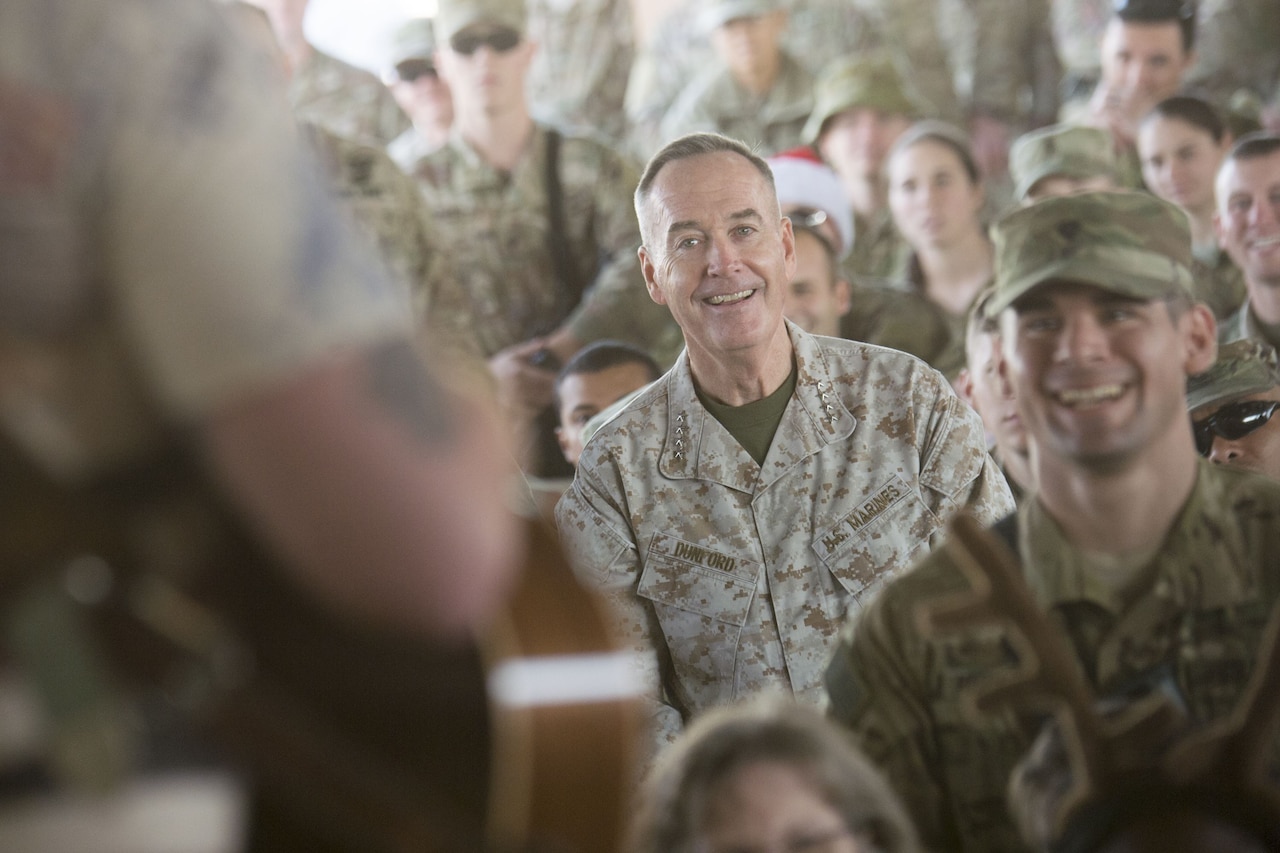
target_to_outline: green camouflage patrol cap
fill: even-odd
[[[524,34],[526,27],[526,12],[523,0],[439,0],[434,29],[438,44],[447,44],[453,36],[470,26],[481,23],[485,23],[509,28]]]
[[[1156,300],[1179,294],[1192,295],[1192,259],[1189,219],[1179,208],[1148,193],[1132,191],[1103,191],[1048,198],[1007,214],[993,229],[996,256],[995,292],[986,310],[992,317],[1038,286],[1054,279],[1093,285],[1110,292],[1141,300]]]
[[[418,59],[429,60],[433,58],[436,46],[432,19],[418,17],[407,20],[391,35],[390,62],[393,67],[408,60]]]
[[[1045,178],[1058,175],[1074,178],[1087,178],[1101,176],[1116,178],[1116,160],[1111,135],[1101,128],[1060,124],[1039,129],[1025,134],[1016,139],[1010,150],[1009,167],[1010,175],[1015,184],[1015,196],[1023,201],[1037,183]]]
[[[915,120],[923,113],[918,104],[910,97],[899,73],[891,58],[883,53],[836,59],[820,73],[815,85],[815,107],[803,130],[803,141],[807,144],[815,144],[827,121],[842,112],[856,108],[868,108],[891,114],[899,114]]]
[[[712,0],[705,7],[701,15],[701,25],[704,30],[709,32],[735,19],[763,16],[771,13],[781,8],[779,0]]]
[[[1270,390],[1280,385],[1280,366],[1275,349],[1266,344],[1249,338],[1223,345],[1213,366],[1206,371],[1189,378],[1187,386],[1187,406],[1189,410],[1243,396]]]

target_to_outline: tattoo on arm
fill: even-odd
[[[379,346],[371,352],[367,360],[368,379],[372,397],[419,440],[426,444],[442,443],[451,439],[453,432],[444,394],[411,345],[405,342],[396,342]]]

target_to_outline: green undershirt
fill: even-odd
[[[797,372],[794,363],[788,377],[777,390],[762,399],[739,406],[733,406],[717,402],[697,390],[698,399],[706,408],[729,432],[759,465],[763,463],[788,403],[796,388]]]

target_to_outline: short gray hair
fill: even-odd
[[[676,161],[706,154],[726,152],[736,154],[747,160],[766,180],[770,190],[776,201],[776,188],[772,171],[767,162],[743,142],[717,133],[701,132],[682,136],[668,143],[650,159],[644,170],[634,195],[634,204],[644,243],[649,244],[645,221],[644,210],[651,189],[660,171],[667,165]]]

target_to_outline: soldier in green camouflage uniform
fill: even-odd
[[[766,164],[738,143],[710,134],[679,139],[651,161],[636,197],[646,241],[642,260],[650,293],[672,307],[689,343],[674,367],[598,430],[583,450],[575,483],[556,509],[561,537],[575,570],[608,593],[617,607],[620,637],[636,650],[655,691],[655,729],[660,742],[701,710],[761,691],[779,689],[811,704],[820,699],[822,671],[844,613],[867,604],[883,583],[933,542],[944,520],[961,507],[989,520],[1013,506],[1006,486],[984,451],[978,418],[956,398],[942,376],[908,355],[832,338],[814,338],[782,318],[785,282],[795,271],[791,223],[781,216]]]
[[[1274,347],[1280,346],[1280,268],[1273,251],[1280,214],[1275,201],[1280,189],[1280,134],[1260,134],[1241,139],[1231,150],[1219,170],[1216,185],[1217,216],[1215,222],[1219,245],[1243,274],[1249,298],[1234,313],[1222,320],[1219,326],[1219,340],[1224,343],[1245,338],[1257,339]]]
[[[634,51],[631,5],[625,0],[527,0],[530,36],[539,46],[527,80],[532,113],[541,121],[574,136],[598,136],[619,151],[627,143],[624,102]]]
[[[1099,42],[1112,12],[1113,0],[1051,0],[1054,39],[1063,69],[1061,92],[1064,107],[1074,102],[1085,102],[1091,94],[1100,76]]]
[[[1058,124],[1027,133],[1015,140],[1010,152],[1010,175],[1013,180],[1015,201],[1023,205],[1032,203],[1042,198],[1084,191],[1116,188],[1115,155],[1109,135],[1103,129],[1079,125]]]
[[[923,115],[923,109],[913,100],[889,55],[875,53],[837,60],[822,71],[815,84],[815,106],[803,130],[803,141],[818,150],[841,178],[855,215],[853,248],[843,263],[844,273],[854,285],[877,284],[898,277],[908,250],[898,233],[888,209],[883,171],[884,160],[896,139]]]
[[[717,132],[742,141],[769,155],[799,144],[801,130],[813,106],[811,73],[780,47],[780,37],[786,26],[786,14],[778,0],[715,0],[702,10],[699,24],[709,32],[717,57],[694,77],[673,102],[660,127],[660,143],[691,132]]]
[[[303,31],[303,21],[309,0],[252,0],[268,13],[278,41],[287,58],[289,71],[288,94],[295,114],[299,119],[319,124],[340,135],[385,146],[410,126],[410,122],[377,76],[320,51],[308,42]]]
[[[1000,318],[1005,369],[1035,447],[1036,497],[1019,508],[1015,529],[1007,530],[1034,598],[1063,630],[1098,695],[1147,686],[1175,691],[1196,723],[1229,714],[1247,680],[1268,614],[1280,596],[1280,484],[1199,461],[1185,407],[1185,375],[1207,369],[1214,354],[1212,320],[1207,309],[1190,300],[1190,232],[1178,208],[1144,193],[1099,193],[1053,198],[1012,213],[997,226],[997,289],[987,310]],[[946,633],[925,634],[917,622],[922,606],[972,588],[947,547],[895,582],[849,623],[827,676],[833,716],[850,726],[905,800],[928,847],[958,851],[1023,850],[1004,803],[1009,774],[1043,722],[1006,709],[971,717],[962,707],[961,691],[1017,661],[1005,627],[998,623]]]
[[[530,118],[524,93],[525,74],[535,46],[524,37],[525,13],[521,0],[443,0],[437,18],[438,60],[454,92],[456,119],[448,145],[420,161],[415,173],[433,216],[429,237],[436,257],[428,286],[428,326],[442,338],[487,358],[508,400],[540,410],[549,404],[554,368],[533,362],[549,353],[562,363],[583,344],[606,337],[639,344],[670,363],[679,347],[678,332],[666,311],[647,299],[635,255],[640,236],[629,198],[637,176],[630,162],[595,140],[555,134]],[[558,144],[555,166],[561,191],[563,231],[563,273],[553,254],[549,178],[551,144]],[[512,39],[497,46],[488,39]]]
[[[387,144],[387,153],[402,170],[411,173],[418,160],[443,146],[447,140],[453,116],[452,97],[447,84],[440,76],[434,60],[435,42],[432,21],[424,18],[413,18],[401,25],[393,35],[389,66],[385,74],[387,85],[398,103],[412,122],[412,126]]]
[[[695,0],[682,0],[662,19],[655,32],[637,56],[627,88],[626,105],[631,150],[646,158],[661,146],[660,124],[675,100],[691,79],[716,60],[706,33],[701,27],[691,26],[705,5]],[[788,11],[787,27],[782,35],[782,48],[815,76],[829,63],[844,55],[860,53],[876,44],[878,37],[865,15],[847,0],[785,0],[782,4]]]
[[[1201,454],[1215,463],[1257,472],[1280,481],[1280,418],[1275,418],[1275,412],[1280,406],[1280,367],[1275,349],[1258,341],[1240,340],[1221,346],[1215,364],[1207,371],[1192,377],[1188,384],[1187,405],[1195,427],[1197,447]]]

